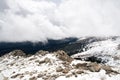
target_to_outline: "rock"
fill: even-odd
[[[105,70],[107,74],[113,73],[120,74],[118,72],[113,70],[110,66],[102,65],[102,67],[101,68]]]
[[[11,78],[16,78],[22,76],[24,74],[18,74],[11,76]]]
[[[84,60],[93,62],[102,63],[103,62],[102,59],[94,56],[89,56],[91,57],[88,57]]]
[[[63,64],[63,66],[71,70],[72,69],[72,65],[71,67],[70,62],[65,61],[61,63]]]
[[[53,74],[55,75],[50,75],[55,78],[59,77],[59,75],[55,74],[57,75]]]
[[[76,72],[72,72],[72,73],[76,78],[77,76]]]
[[[120,60],[120,55],[115,56],[113,57],[115,61],[116,60]]]
[[[40,73],[40,74],[37,75],[37,78],[40,78],[44,76],[44,75]]]
[[[95,72],[99,72],[101,68],[101,65],[100,65],[96,63],[89,63],[87,66],[90,71]]]
[[[119,51],[120,49],[120,43],[117,48]]]
[[[45,59],[41,61],[37,60],[35,62],[40,64],[47,63],[45,64],[50,63],[51,65],[51,60],[49,58],[45,58]]]
[[[51,60],[49,58],[45,58],[44,61],[46,63],[51,63]]]
[[[74,68],[79,69],[77,68],[87,70],[87,63],[79,63],[74,66],[76,67]]]
[[[77,69],[84,70],[89,70],[93,72],[97,72],[100,71],[101,67],[99,64],[95,63],[79,63],[75,65],[76,70]],[[78,71],[80,72],[76,72],[80,74],[84,72],[82,71]]]
[[[110,66],[102,65],[102,69],[106,70],[107,71],[111,71],[112,70]]]
[[[61,63],[65,66],[66,66],[70,65],[70,63],[65,61]]]
[[[33,55],[31,54],[27,54],[26,57],[31,57]]]
[[[44,80],[55,80],[57,78],[50,76],[49,76]]]
[[[28,80],[37,80],[37,78],[35,77],[33,77]]]
[[[46,51],[41,50],[37,52],[36,55],[40,55],[44,56],[50,52]]]
[[[78,74],[80,74],[85,73],[81,70],[75,72]]]
[[[42,79],[45,80],[51,80],[52,76],[51,78],[51,75],[45,75],[47,76],[43,76]]]
[[[34,61],[37,63],[38,63],[41,61],[39,60]]]
[[[42,64],[46,62],[43,60],[38,62],[40,64]]]
[[[8,77],[4,77],[4,79],[2,80],[8,80]]]
[[[13,66],[15,63],[16,62],[13,62],[9,64],[11,65],[9,66]]]
[[[31,60],[35,60],[37,58],[34,57],[29,59],[31,62]]]
[[[93,66],[89,67],[88,66],[88,70],[92,72],[96,72],[96,71]]]
[[[46,80],[56,80],[56,78],[52,77],[51,77]]]
[[[64,61],[71,62],[73,61],[73,57],[72,59],[71,57],[66,54],[68,53],[66,53],[62,50],[58,50],[60,51],[55,52],[55,55],[60,59]]]
[[[70,70],[66,68],[62,70],[62,73],[66,73],[65,74],[69,72]]]
[[[62,72],[63,70],[63,68],[61,66],[56,68],[56,72]]]
[[[68,74],[67,73],[66,78],[72,77],[74,75],[72,74]]]
[[[9,55],[16,56],[24,56],[25,58],[26,54],[21,50],[15,50],[11,52],[10,51]]]
[[[24,77],[22,74],[20,77],[20,79]]]

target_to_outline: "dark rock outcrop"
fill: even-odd
[[[95,62],[100,63],[104,62],[101,60],[103,59],[93,56],[89,56],[91,57],[87,57],[86,60],[87,61]]]

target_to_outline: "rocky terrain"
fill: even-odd
[[[67,55],[67,53],[61,50],[55,51],[57,52],[53,52],[43,51],[41,50],[37,52],[33,55],[26,55],[23,51],[19,50],[15,50],[11,52],[0,57],[0,80],[120,80],[120,72],[119,68],[115,67],[116,66],[111,66],[107,64],[94,62],[81,60],[76,59],[72,58],[73,56],[72,57]]]

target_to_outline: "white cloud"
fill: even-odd
[[[115,30],[119,27],[120,23],[119,24],[120,19],[119,14],[120,16],[120,6],[117,9],[116,4],[117,3],[119,3],[120,4],[120,2],[115,1],[111,0],[98,0],[100,1],[96,0],[67,0],[69,1],[64,1],[64,4],[63,2],[57,11],[58,19],[59,21],[60,19],[61,24],[65,25],[65,26],[69,27],[70,32],[71,32],[75,35],[81,36],[90,35],[90,36],[93,35],[119,35],[118,32],[120,31]]]
[[[120,1],[118,0],[115,1],[111,0],[64,0],[59,0],[62,2],[57,1],[56,0],[52,1],[44,0],[6,0],[6,5],[10,8],[4,9],[4,13],[2,10],[0,13],[0,41],[27,41],[25,40],[32,41],[45,41],[48,39],[59,39],[67,37],[71,37],[90,36],[100,36],[107,35],[105,36],[114,35],[119,35],[119,28],[120,22],[119,24],[120,18]],[[58,3],[58,2],[59,2],[59,6]]]

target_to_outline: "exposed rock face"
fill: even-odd
[[[68,53],[66,53],[62,50],[58,50],[60,51],[55,52],[55,55],[60,59],[64,61],[71,62],[73,61],[73,57],[72,59],[71,57],[66,54]]]

